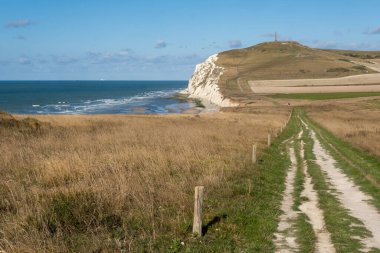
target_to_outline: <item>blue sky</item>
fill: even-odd
[[[374,0],[302,0],[268,0],[262,1],[244,0],[83,0],[0,0],[0,80],[81,80],[85,79],[130,80],[184,80],[190,77],[195,66],[209,55],[232,48],[247,47],[264,41],[273,40],[273,32],[278,32],[281,40],[296,40],[311,47],[369,50],[380,50],[380,0]]]

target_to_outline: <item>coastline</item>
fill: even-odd
[[[208,100],[206,99],[191,97],[188,88],[187,88],[175,94],[174,97],[175,98],[179,100],[191,102],[195,104],[196,105],[192,108],[187,109],[182,111],[181,113],[186,114],[190,114],[211,113],[215,113],[220,111],[220,106],[214,104]]]
[[[0,110],[0,112],[6,113],[16,117],[26,118],[30,117],[59,116],[77,117],[80,116],[113,116],[117,115],[134,116],[163,116],[188,115],[207,114],[211,114],[215,113],[220,112],[220,106],[212,103],[206,99],[192,98],[189,93],[187,88],[175,93],[169,98],[175,100],[176,100],[194,105],[189,108],[185,109],[178,108],[174,108],[172,112],[169,109],[167,113],[148,113],[146,107],[142,106],[137,107],[133,108],[132,113],[101,113],[97,114],[89,113],[51,113],[32,113],[30,114],[9,112],[5,110]]]
[[[193,74],[189,82],[188,88],[188,92],[191,98],[201,99],[206,104],[216,105],[219,107],[235,107],[239,105],[238,103],[234,102],[229,98],[224,96],[221,91],[219,85],[220,80],[224,73],[225,69],[217,64],[219,54],[214,54],[206,59],[205,61],[197,65]]]

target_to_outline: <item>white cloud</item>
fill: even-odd
[[[314,40],[311,45],[311,47],[315,48],[326,49],[338,49],[339,46],[337,42],[335,41],[326,41],[318,40]]]
[[[6,24],[6,27],[9,28],[21,28],[26,27],[31,25],[33,23],[30,20],[26,19],[20,19],[22,20],[18,20],[12,21]]]
[[[156,49],[166,48],[167,46],[167,42],[163,40],[160,40],[159,42],[158,40],[155,46]]]
[[[302,42],[314,48],[329,49],[334,49],[351,50],[378,51],[380,48],[380,43],[372,42],[374,43],[364,42],[360,42],[344,43],[340,42],[332,41],[315,40],[311,42],[304,41]]]
[[[380,34],[380,26],[378,26],[378,27],[368,32],[368,34]]]
[[[15,37],[14,38],[14,39],[19,40],[27,40],[27,38],[23,36],[17,36]]]
[[[242,42],[239,40],[232,40],[228,41],[228,44],[230,48],[241,48],[242,46]]]
[[[23,57],[19,57],[18,60],[19,64],[24,65],[31,65],[32,63],[31,59],[29,57],[21,56]]]
[[[199,56],[198,54],[174,55],[166,55],[146,56],[137,54],[130,49],[126,49],[115,52],[92,51],[78,56],[58,55],[50,55],[28,56],[24,55],[10,62],[21,65],[36,65],[40,66],[44,65],[61,66],[86,66],[89,68],[94,65],[104,65],[104,68],[128,67],[139,68],[143,68],[149,66],[154,66],[162,68],[168,68],[172,65],[181,66],[190,66],[192,67],[204,60],[204,57]]]

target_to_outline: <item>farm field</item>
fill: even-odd
[[[379,82],[380,78],[380,74],[364,74],[360,75],[355,75],[343,77],[331,78],[298,79],[286,80],[252,80],[248,81],[252,92],[262,94],[276,94],[319,93],[353,93],[355,92],[360,93],[371,92],[376,93],[380,92],[380,86]],[[375,71],[380,71],[380,64],[377,62],[372,62],[371,64],[363,62],[354,62],[360,64],[364,67],[370,68]]]
[[[262,94],[293,94],[302,93],[300,94],[311,93],[313,94],[318,93],[358,93],[380,93],[380,85],[343,85],[335,86],[331,85],[325,86],[297,86],[279,87],[273,86],[267,85],[269,86],[258,87],[253,85],[251,90],[255,93]]]
[[[352,98],[367,97],[375,97],[380,96],[380,92],[337,92],[333,93],[299,93],[285,94],[281,94],[269,95],[269,97],[277,99],[293,99],[312,100],[321,100],[342,99]]]

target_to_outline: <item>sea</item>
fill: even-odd
[[[194,102],[178,98],[177,94],[187,88],[188,81],[0,81],[0,111],[18,114],[159,114],[180,113],[196,106]]]

